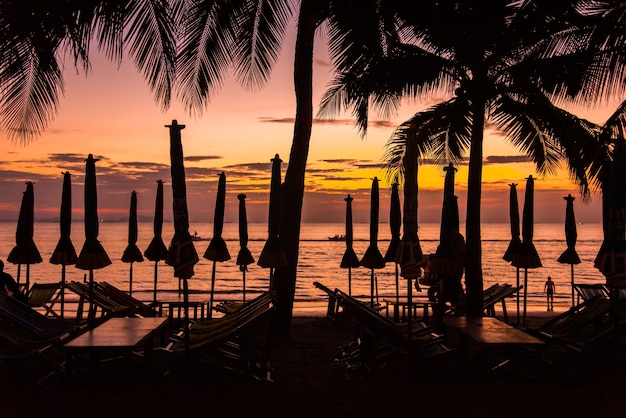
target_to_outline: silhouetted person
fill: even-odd
[[[4,271],[4,264],[2,260],[0,260],[0,290],[13,297],[23,303],[28,304],[28,300],[26,296],[20,291],[19,286],[12,276]]]
[[[556,289],[555,284],[552,280],[550,276],[548,276],[547,280],[545,283],[544,287],[544,291],[546,291],[547,299],[547,310],[549,311],[553,311],[553,296],[555,292]]]

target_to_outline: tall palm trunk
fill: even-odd
[[[483,279],[482,272],[481,225],[481,197],[483,142],[485,117],[485,101],[477,85],[472,98],[472,117],[471,140],[468,171],[468,189],[466,221],[466,266],[465,279],[467,296],[466,301],[467,315],[473,317],[482,316]]]
[[[319,23],[319,13],[318,0],[302,0],[299,17],[295,50],[294,73],[294,86],[296,97],[296,110],[293,141],[283,187],[281,211],[280,239],[287,256],[288,263],[286,267],[277,268],[274,277],[274,285],[279,297],[275,306],[276,312],[273,318],[272,327],[275,334],[288,334],[291,325],[293,305],[295,294],[296,272],[298,262],[300,230],[304,192],[305,173],[311,135],[313,116],[313,93],[312,89],[313,77],[313,52],[315,31]]]

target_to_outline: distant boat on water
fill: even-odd
[[[335,234],[334,236],[330,237],[328,237],[328,240],[335,241],[344,241],[346,240],[346,236],[342,234]]]
[[[196,231],[194,231],[194,233],[191,237],[192,241],[205,241],[209,240],[208,238],[204,238],[198,235]]]

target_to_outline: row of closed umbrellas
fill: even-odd
[[[183,281],[185,302],[188,303],[188,293],[187,280],[193,276],[193,267],[199,260],[189,230],[186,190],[181,137],[180,132],[184,127],[175,120],[167,126],[170,130],[170,146],[174,225],[174,235],[168,249],[162,239],[163,211],[163,184],[161,180],[157,181],[157,186],[154,221],[154,235],[143,256],[137,245],[137,196],[135,192],[131,193],[128,235],[128,244],[121,257],[122,261],[130,264],[129,291],[132,295],[132,267],[134,262],[142,262],[145,258],[155,262],[154,281],[154,302],[157,292],[158,262],[162,260],[174,268],[174,276]],[[67,265],[74,265],[78,268],[89,271],[90,290],[93,291],[94,270],[104,268],[112,262],[98,239],[99,229],[99,218],[97,212],[97,199],[95,159],[91,153],[86,160],[84,202],[85,242],[78,256],[71,239],[71,180],[69,172],[64,172],[60,216],[60,239],[50,259],[50,263],[62,266],[61,282],[62,290],[65,285],[65,270]],[[6,260],[18,265],[17,279],[19,284],[21,264],[26,265],[26,288],[30,288],[29,277],[29,266],[43,261],[34,241],[34,188],[32,182],[28,182],[22,200],[16,232],[16,243]],[[272,174],[270,196],[269,236],[257,263],[262,267],[270,268],[270,280],[274,268],[286,265],[287,260],[278,238],[278,224],[280,217],[280,159],[277,154],[272,161]],[[230,260],[230,255],[222,235],[226,182],[225,173],[219,175],[214,222],[214,235],[203,257],[214,262],[211,289],[211,300],[213,296],[216,262]],[[247,246],[248,242],[245,195],[239,194],[240,250],[236,261],[243,273],[245,303],[245,267],[255,261]],[[61,318],[64,314],[64,290],[61,294]],[[94,309],[91,305],[89,319],[93,321]]]

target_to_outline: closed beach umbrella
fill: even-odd
[[[606,283],[609,288],[611,300],[613,307],[613,315],[614,327],[618,326],[620,320],[618,312],[619,289],[626,288],[626,193],[623,188],[626,183],[626,149],[623,136],[619,136],[615,141],[612,163],[610,173],[609,185],[603,188],[603,223],[605,234],[604,241],[596,258],[594,264],[606,278]]]
[[[370,289],[370,301],[373,307],[374,303],[374,294],[378,300],[377,286],[375,286],[375,279],[374,270],[384,268],[385,266],[385,261],[377,245],[378,237],[379,207],[379,189],[377,176],[373,178],[371,190],[370,213],[370,224],[369,245],[363,257],[360,262],[360,265],[371,270]]]
[[[456,168],[450,163],[448,167],[444,167],[445,173],[440,231],[439,243],[435,252],[430,258],[431,263],[430,268],[431,273],[437,274],[441,276],[445,276],[453,274],[458,274],[459,263],[452,251],[452,233],[459,230],[458,207],[456,196],[454,196],[454,183]],[[461,271],[463,267],[461,263],[460,267]]]
[[[542,267],[542,264],[533,242],[534,225],[534,180],[531,174],[527,179],[526,185],[524,206],[522,216],[522,243],[517,253],[513,256],[512,265],[524,269],[523,323],[525,324],[526,320],[528,269]]]
[[[223,171],[219,176],[213,226],[213,236],[205,253],[203,258],[213,261],[211,281],[210,300],[209,302],[208,315],[210,319],[212,316],[212,309],[213,305],[215,281],[216,267],[216,263],[226,261],[231,258],[225,242],[222,237],[224,218],[226,186],[226,177]]]
[[[143,262],[144,260],[143,256],[136,243],[138,238],[137,213],[137,196],[134,190],[131,195],[128,230],[128,244],[122,255],[121,260],[126,263],[130,263],[129,278],[129,294],[132,295],[133,265],[134,262]]]
[[[565,226],[565,232],[567,248],[560,256],[557,260],[559,263],[566,264],[570,264],[571,268],[571,285],[572,307],[575,303],[574,276],[574,264],[580,264],[580,259],[575,248],[577,237],[577,233],[573,202],[576,199],[569,194],[564,198],[566,201]]]
[[[352,202],[354,199],[349,195],[344,199],[346,202],[346,219],[345,224],[346,248],[339,267],[348,269],[348,292],[351,296],[351,272],[352,268],[359,267],[360,263],[353,248],[353,234],[352,207]]]
[[[32,182],[26,182],[26,190],[23,194],[22,201],[18,217],[18,221],[16,231],[16,244],[9,254],[7,260],[12,263],[18,264],[17,282],[19,283],[20,279],[20,266],[26,263],[26,292],[28,292],[30,285],[30,264],[34,264],[42,262],[41,256],[34,242],[34,190]]]
[[[511,239],[503,257],[504,261],[512,262],[515,254],[518,252],[521,246],[520,231],[520,224],[519,207],[516,187],[517,183],[511,183],[510,185],[509,203],[510,221]],[[516,294],[517,321],[519,324],[520,314],[520,296],[519,291]],[[516,267],[516,287],[519,288],[520,284],[520,272],[519,267]]]
[[[418,157],[415,136],[415,127],[412,125],[407,131],[407,137],[406,152],[403,161],[405,175],[404,192],[403,221],[403,232],[402,241],[395,261],[400,264],[400,275],[407,280],[407,293],[408,311],[407,334],[411,336],[412,330],[412,294],[413,280],[418,280],[421,274],[422,269],[421,267],[425,262],[418,235]]]
[[[155,205],[155,210],[153,228],[153,237],[150,243],[144,253],[144,256],[149,260],[155,262],[154,273],[154,283],[153,300],[156,304],[157,297],[158,264],[160,260],[165,260],[167,256],[167,248],[164,243],[162,238],[163,218],[164,201],[163,196],[163,184],[161,180],[157,180],[157,189]]]
[[[61,308],[60,315],[62,320],[64,317],[64,294],[66,278],[66,265],[71,265],[75,264],[78,258],[73,244],[71,240],[71,213],[72,209],[71,184],[70,172],[65,172],[63,179],[62,194],[60,212],[60,237],[56,247],[50,258],[50,263],[62,266],[60,299],[61,301]]]
[[[99,219],[97,211],[97,195],[95,161],[97,161],[91,153],[86,160],[86,167],[84,183],[84,221],[85,241],[77,260],[76,267],[80,269],[89,271],[90,304],[89,315],[88,317],[90,325],[93,325],[95,313],[93,302],[93,289],[94,277],[93,270],[103,268],[111,264],[111,261],[102,245],[98,239],[99,229]]]
[[[188,323],[188,281],[194,274],[194,267],[199,259],[189,231],[189,222],[186,195],[186,186],[183,153],[181,135],[181,131],[186,125],[180,125],[173,119],[171,125],[166,125],[170,134],[170,150],[171,172],[173,204],[174,234],[171,240],[166,258],[166,263],[174,268],[174,276],[183,281],[183,290],[185,317],[185,336],[186,350],[189,346]]]
[[[240,248],[236,262],[239,266],[242,273],[243,289],[243,302],[246,303],[246,278],[247,266],[254,262],[254,258],[248,248],[248,228],[246,208],[245,202],[246,196],[245,194],[238,194],[239,206],[239,238]]]
[[[8,255],[7,260],[12,263],[18,264],[17,282],[20,283],[20,265],[26,264],[26,292],[28,292],[30,285],[30,264],[34,264],[42,262],[41,256],[34,242],[34,190],[32,182],[26,182],[26,190],[23,194],[21,206],[19,212],[15,238],[16,244]]]
[[[288,262],[286,256],[279,239],[280,224],[281,190],[281,165],[282,161],[277,153],[272,160],[270,188],[268,223],[268,238],[259,256],[257,263],[261,267],[270,269],[270,288],[273,288],[273,273],[275,268],[287,266]]]
[[[391,237],[389,245],[384,257],[385,261],[394,262],[395,272],[396,298],[396,309],[394,313],[395,319],[397,319],[399,300],[399,268],[398,263],[395,263],[395,257],[401,242],[401,230],[402,222],[400,201],[397,180],[392,185],[390,203],[390,212],[389,217]]]

